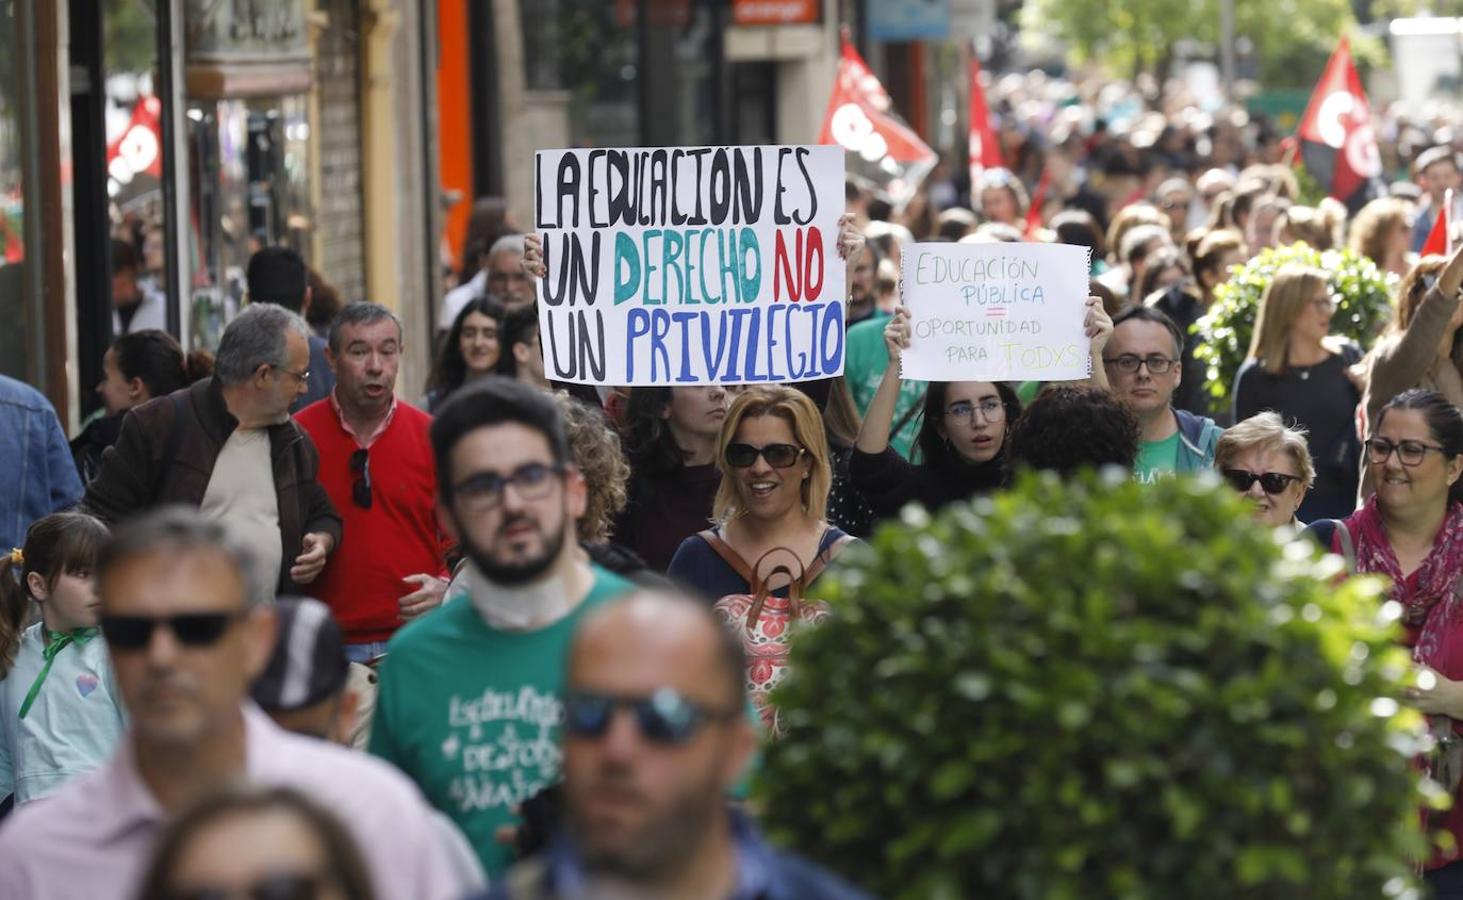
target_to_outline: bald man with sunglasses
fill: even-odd
[[[367,756],[282,731],[247,699],[250,683],[263,669],[274,645],[275,619],[272,605],[258,601],[250,581],[263,577],[250,559],[250,549],[196,509],[169,506],[116,530],[96,566],[102,630],[109,646],[118,685],[130,715],[130,727],[117,754],[100,769],[74,779],[47,800],[18,810],[0,831],[0,897],[12,900],[72,897],[94,900],[131,900],[154,841],[168,821],[212,791],[241,778],[261,785],[295,787],[338,817],[356,840],[380,898],[450,900],[482,885],[466,880],[436,836],[431,810],[415,787],[396,770]]]
[[[576,629],[570,648],[562,727],[564,828],[545,853],[510,870],[491,900],[569,900],[573,898],[703,898],[714,900],[859,900],[866,895],[808,862],[768,848],[748,818],[730,809],[726,800],[755,753],[759,737],[755,721],[746,714],[745,661],[740,642],[719,623],[705,604],[677,594],[642,592],[590,612]]]

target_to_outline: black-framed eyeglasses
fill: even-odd
[[[557,476],[562,475],[565,470],[563,466],[538,463],[530,463],[521,466],[505,477],[494,472],[483,472],[468,477],[453,487],[454,496],[467,505],[477,509],[489,509],[501,503],[504,491],[511,486],[522,500],[537,500],[546,497],[550,492]]]
[[[975,420],[975,414],[978,410],[987,422],[995,422],[1005,419],[1005,406],[999,399],[989,398],[977,403],[973,403],[969,401],[958,401],[948,407],[945,414],[948,418],[957,419],[964,419],[973,424]]]
[[[692,702],[673,689],[664,686],[643,697],[612,696],[593,692],[570,690],[564,696],[564,727],[567,735],[584,739],[601,739],[608,731],[616,710],[624,708],[632,713],[642,737],[654,743],[669,745],[681,744],[691,739],[704,723],[732,720],[742,714],[740,710],[713,711]]]
[[[243,888],[242,893],[233,888],[207,887],[167,892],[163,900],[229,900],[241,896],[254,900],[317,900],[324,892],[325,880],[315,873],[277,873],[266,875]]]
[[[352,486],[352,499],[355,505],[364,509],[370,509],[372,505],[372,492],[368,452],[367,448],[360,448],[353,452],[350,458],[350,468],[355,477]]]
[[[737,442],[727,445],[724,455],[728,464],[735,468],[747,468],[753,466],[759,456],[765,459],[770,467],[781,469],[792,467],[807,450],[791,444],[775,443],[759,447],[750,444]]]
[[[1150,373],[1154,375],[1161,375],[1169,372],[1178,361],[1158,354],[1153,354],[1143,357],[1133,354],[1124,354],[1114,358],[1103,358],[1104,365],[1113,367],[1126,374],[1136,373],[1141,367],[1146,366]]]
[[[114,650],[138,650],[149,646],[155,629],[159,626],[167,627],[181,644],[193,647],[206,647],[218,642],[231,622],[244,616],[245,610],[228,612],[185,613],[167,616],[104,615],[100,617],[100,626],[110,648]]]
[[[1226,469],[1221,473],[1231,487],[1238,492],[1246,494],[1257,481],[1265,493],[1271,495],[1278,495],[1284,492],[1292,483],[1301,480],[1296,476],[1285,473],[1271,472],[1255,473],[1239,469]]]
[[[1415,467],[1421,464],[1429,451],[1442,454],[1446,452],[1441,446],[1428,444],[1419,441],[1405,440],[1396,443],[1384,438],[1372,438],[1365,443],[1370,464],[1383,465],[1395,451],[1402,465],[1409,467]]]

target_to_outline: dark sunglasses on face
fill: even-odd
[[[352,499],[355,504],[364,509],[370,509],[372,505],[372,495],[368,451],[363,447],[353,452],[350,458],[350,469],[356,476],[352,486]]]
[[[642,737],[656,744],[675,745],[689,741],[704,723],[728,721],[742,714],[738,711],[710,711],[688,700],[675,690],[661,687],[646,697],[618,697],[583,691],[567,691],[564,698],[564,729],[569,736],[587,739],[599,739],[607,733],[617,709],[624,707],[632,712]]]
[[[168,627],[180,643],[193,647],[210,646],[219,640],[231,622],[243,616],[245,611],[230,612],[189,613],[159,617],[104,615],[100,618],[100,625],[111,650],[136,650],[145,648],[150,644],[155,628],[160,625]]]
[[[806,450],[790,444],[777,443],[759,447],[744,443],[732,443],[727,446],[724,455],[728,464],[735,468],[747,468],[753,466],[760,455],[772,468],[788,468],[797,463]]]
[[[1246,493],[1258,481],[1265,494],[1276,495],[1283,493],[1292,482],[1300,481],[1297,476],[1274,472],[1255,473],[1238,469],[1225,469],[1222,474],[1231,487],[1241,493]]]
[[[314,900],[322,894],[322,880],[313,874],[282,873],[267,876],[253,883],[242,891],[226,888],[203,888],[169,892],[166,896],[167,900],[234,900],[241,896],[254,900]]]

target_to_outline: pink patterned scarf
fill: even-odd
[[[1456,581],[1463,573],[1463,504],[1451,503],[1430,553],[1413,575],[1403,578],[1400,566],[1386,534],[1376,496],[1372,494],[1363,508],[1345,521],[1355,543],[1358,572],[1386,575],[1394,582],[1390,597],[1403,605],[1403,623],[1413,639],[1414,660],[1441,669],[1443,651],[1455,638],[1455,633],[1463,622],[1463,601],[1454,595]]]

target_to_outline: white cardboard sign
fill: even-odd
[[[1090,377],[1090,344],[1084,328],[1089,266],[1086,248],[1052,244],[1024,243],[970,244],[934,243],[908,245],[902,252],[902,300],[911,313],[911,346],[901,355],[904,378],[931,381],[1078,381]]]
[[[838,220],[844,209],[844,150],[836,146],[729,146],[725,147],[552,150],[535,154],[535,229],[542,241],[547,274],[538,284],[539,321],[546,377],[554,381],[625,386],[772,383],[830,378],[843,373],[846,263],[838,257]]]

